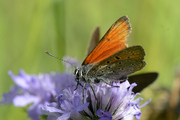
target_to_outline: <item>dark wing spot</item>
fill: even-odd
[[[128,59],[132,57],[128,56],[127,59],[128,57]]]
[[[121,62],[118,63],[121,64]]]
[[[119,59],[121,58],[117,56],[114,58]]]
[[[102,74],[104,71],[101,71]]]
[[[133,56],[135,54],[132,50],[131,53]]]
[[[110,61],[107,61],[107,63],[110,63]]]
[[[119,70],[123,70],[123,68],[118,68]]]
[[[130,65],[135,66],[135,64],[133,63]]]
[[[108,66],[107,68],[110,69],[112,67]]]
[[[106,41],[110,41],[110,39],[106,39]]]

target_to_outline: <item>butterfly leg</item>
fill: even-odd
[[[84,91],[86,84],[87,83],[84,83],[83,88],[83,95],[82,93],[83,99],[83,104],[84,102]]]
[[[80,83],[78,78],[75,79],[77,83],[75,90],[78,88],[78,85],[82,86],[82,87],[84,86]]]
[[[97,101],[97,98],[95,94],[95,92],[91,83],[89,83],[94,95],[94,96]]]
[[[75,90],[77,89],[79,84],[79,80],[77,78],[75,79],[77,83]]]

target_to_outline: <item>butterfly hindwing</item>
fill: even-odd
[[[100,28],[98,27],[96,27],[91,36],[91,39],[90,39],[88,48],[86,54],[87,57],[93,49],[98,45],[100,37]]]
[[[120,80],[120,79],[125,77],[130,74],[135,72],[143,68],[146,64],[144,61],[140,60],[133,60],[129,59],[127,60],[123,60],[119,62],[118,61],[110,64],[105,67],[102,68],[97,70],[96,74],[97,78],[100,77],[102,78],[103,76],[103,79],[116,80]]]
[[[135,83],[137,84],[137,86],[133,88],[133,92],[135,93],[140,92],[145,88],[151,84],[157,79],[158,75],[158,73],[156,72],[149,72],[151,73],[146,73],[134,75],[128,77],[128,80],[130,84]]]

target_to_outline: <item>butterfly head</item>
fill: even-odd
[[[76,76],[76,81],[85,81],[83,73],[83,69],[82,71],[81,67],[76,67],[74,72],[75,78]]]
[[[74,73],[74,74],[76,77],[77,79],[80,75],[80,70],[81,72],[80,68],[76,67]]]
[[[76,67],[74,72],[75,78],[75,79],[77,83],[75,90],[79,87],[77,86],[80,85],[83,87],[83,85],[81,85],[80,81],[86,82],[84,81],[86,81],[83,75],[83,71],[81,67],[79,68],[80,67]]]

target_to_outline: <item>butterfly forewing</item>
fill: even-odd
[[[82,65],[93,64],[97,63],[105,59],[121,50],[125,48],[127,48],[126,42],[128,37],[131,32],[131,28],[128,17],[127,16],[123,16],[114,23],[107,32],[104,36],[99,42],[98,44],[89,55],[84,61],[82,64]]]

